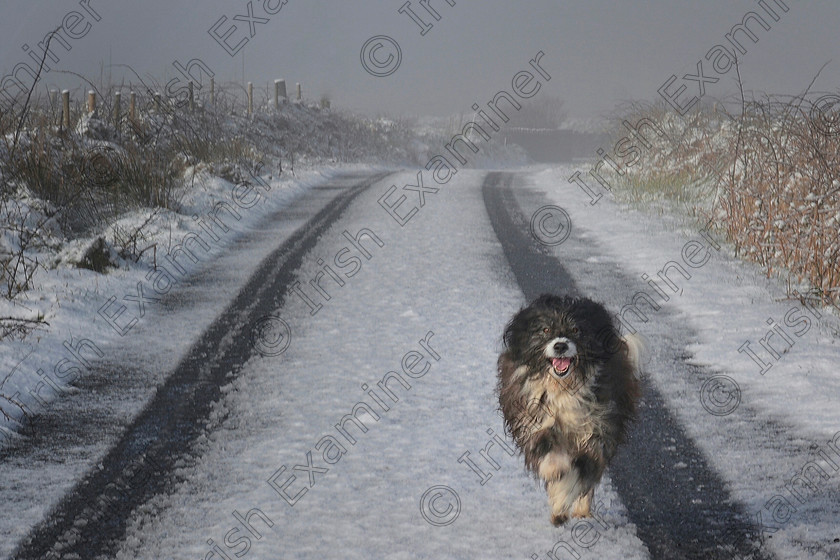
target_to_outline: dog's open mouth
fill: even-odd
[[[565,377],[571,370],[573,366],[574,357],[561,357],[559,358],[551,358],[552,372],[555,376],[560,377]]]

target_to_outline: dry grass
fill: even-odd
[[[807,281],[824,302],[836,302],[840,296],[840,245],[838,232],[840,214],[840,136],[826,133],[820,121],[813,118],[808,104],[796,100],[781,102],[769,100],[749,104],[745,113],[737,119],[737,133],[730,135],[724,152],[730,154],[727,170],[718,181],[719,195],[716,201],[717,216],[721,217],[726,234],[733,242],[737,251],[762,264],[769,274],[787,271],[798,281]]]
[[[161,208],[177,212],[196,175],[189,168],[201,168],[235,183],[250,180],[247,170],[292,171],[296,161],[358,162],[373,157],[419,165],[422,156],[413,152],[418,139],[409,121],[396,119],[373,121],[315,104],[286,102],[276,110],[265,92],[255,104],[255,114],[248,115],[241,85],[217,85],[215,102],[211,105],[207,89],[197,99],[192,111],[184,98],[155,97],[155,92],[167,90],[163,84],[141,82],[133,87],[95,85],[88,80],[84,89],[71,92],[70,127],[64,128],[58,97],[32,95],[0,109],[0,296],[11,299],[31,288],[40,263],[34,256],[52,242],[46,229],[56,228],[64,238],[88,237],[112,230],[108,236],[124,258],[139,258],[144,231],[118,231],[112,226],[122,213],[139,210],[152,216]],[[97,109],[89,114],[83,103],[88,88],[97,91]],[[28,329],[28,323],[0,324],[0,339],[8,326],[9,333]],[[129,116],[129,93],[136,92],[136,117]],[[116,116],[113,98],[118,90],[121,94],[120,112]]]
[[[811,102],[816,96],[789,98],[770,97],[737,104],[732,112],[724,110],[722,105],[700,109],[680,117],[661,105],[635,105],[624,108],[620,116],[634,123],[645,116],[657,123],[667,134],[643,155],[641,163],[629,169],[619,183],[618,192],[631,201],[665,200],[677,203],[725,236],[734,246],[736,254],[762,264],[768,275],[779,275],[792,284],[808,283],[812,295],[827,303],[836,305],[840,296],[840,127],[815,110]]]

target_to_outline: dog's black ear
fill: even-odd
[[[527,347],[532,333],[530,331],[539,312],[531,305],[521,309],[514,315],[507,325],[503,337],[505,347],[514,353],[514,359],[518,360],[521,356],[516,355],[516,353]]]
[[[605,325],[612,325],[612,319],[606,309],[603,305],[588,298],[580,298],[574,303],[572,311],[577,321],[584,322],[591,330],[596,331]]]
[[[616,355],[623,355],[627,350],[627,345],[622,339],[618,331],[612,324],[601,326],[595,335],[595,341],[600,352],[605,359]]]
[[[614,326],[612,317],[603,305],[588,298],[581,298],[576,300],[572,308],[572,312],[575,321],[586,338],[585,342],[589,351],[596,356],[606,359],[618,349],[616,345],[620,338]]]

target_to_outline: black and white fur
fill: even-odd
[[[572,517],[588,517],[595,486],[624,438],[640,391],[638,378],[641,347],[640,339],[634,336],[620,337],[609,314],[603,306],[589,299],[553,296],[546,293],[518,312],[508,324],[504,334],[505,350],[498,359],[498,395],[507,430],[524,456],[526,468],[546,483],[552,523],[559,526]]]

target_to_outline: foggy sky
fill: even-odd
[[[544,53],[542,65],[551,80],[542,79],[539,94],[561,97],[570,116],[594,116],[608,112],[620,101],[657,98],[657,90],[673,74],[689,87],[684,95],[691,96],[699,84],[681,79],[687,74],[696,74],[696,64],[717,43],[733,49],[724,36],[751,10],[763,16],[772,29],[750,24],[759,42],[740,37],[747,52],[740,55],[740,70],[746,89],[791,94],[802,92],[823,64],[830,61],[814,88],[830,92],[840,89],[840,1],[803,2],[795,0],[681,1],[652,0],[628,2],[532,0],[452,0],[430,0],[439,22],[415,0],[409,7],[431,27],[424,36],[409,15],[397,12],[406,0],[324,1],[289,0],[276,14],[268,15],[261,0],[251,1],[253,16],[267,23],[254,23],[254,37],[248,22],[231,19],[248,13],[249,0],[145,0],[141,1],[81,0],[101,18],[97,22],[77,0],[0,0],[0,71],[7,76],[19,62],[37,66],[22,49],[23,44],[34,46],[74,11],[88,19],[68,22],[82,38],[66,39],[72,50],[56,44],[51,50],[58,58],[40,84],[39,89],[68,87],[79,93],[87,89],[77,77],[59,71],[77,72],[98,84],[103,77],[117,82],[138,80],[121,65],[131,66],[143,79],[152,78],[164,83],[180,75],[172,63],[198,59],[215,73],[217,82],[252,80],[259,89],[278,77],[303,84],[305,96],[315,99],[328,94],[335,105],[368,113],[444,115],[469,112],[473,103],[485,104],[501,89],[511,90],[511,80],[540,51]],[[364,71],[359,57],[362,46],[371,36],[386,35],[400,45],[402,57],[399,67],[388,77],[375,77]],[[720,97],[737,91],[734,70],[705,85],[707,95]],[[228,39],[228,48],[248,39],[233,57],[207,32],[225,16],[216,33],[238,26]],[[714,75],[709,59],[703,61],[705,75]],[[276,10],[281,0],[266,0],[268,10]],[[774,22],[767,9],[779,16]]]

